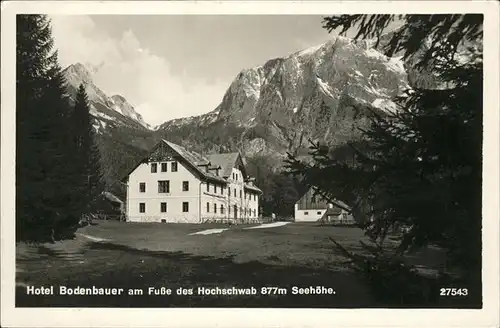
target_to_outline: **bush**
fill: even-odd
[[[450,283],[450,277],[445,275],[441,275],[435,278],[426,277],[420,274],[414,266],[406,264],[403,257],[387,251],[377,244],[373,246],[360,241],[362,247],[366,252],[363,254],[355,254],[348,251],[339,243],[331,239],[343,255],[348,258],[351,265],[355,272],[361,277],[371,290],[374,295],[381,303],[394,306],[398,305],[411,306],[429,306],[439,304],[439,287],[446,286]]]

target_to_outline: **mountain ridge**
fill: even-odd
[[[203,154],[239,151],[247,158],[266,158],[264,162],[271,166],[271,170],[279,169],[287,152],[306,157],[310,140],[324,142],[333,147],[361,138],[360,128],[367,128],[372,111],[388,111],[394,108],[391,98],[408,86],[403,64],[396,58],[388,58],[370,46],[368,42],[360,42],[342,37],[335,37],[320,45],[298,51],[283,57],[273,58],[256,67],[242,69],[228,87],[217,107],[205,114],[170,120],[153,128],[142,123],[141,117],[121,94],[108,96],[93,83],[93,74],[99,69],[81,64],[70,65],[64,71],[68,84],[68,92],[73,100],[80,83],[84,85],[88,95],[102,161],[105,179],[109,190],[119,195],[124,195],[124,189],[119,181],[147,152],[159,139],[166,139]]]
[[[366,115],[359,115],[359,111],[367,113],[369,108],[381,111],[391,111],[396,108],[391,99],[409,86],[405,69],[400,57],[390,58],[372,48],[372,43],[365,41],[357,41],[339,36],[331,39],[320,45],[298,51],[286,56],[271,59],[258,66],[241,70],[236,76],[225,93],[220,104],[213,110],[205,114],[184,118],[171,120],[159,125],[155,133],[174,138],[179,134],[183,135],[184,143],[196,147],[196,141],[189,137],[184,130],[196,131],[212,129],[212,133],[216,133],[215,127],[231,126],[240,136],[234,136],[232,142],[212,138],[207,148],[219,151],[239,149],[252,155],[261,152],[284,154],[305,147],[308,139],[325,141],[336,139],[334,143],[339,144],[349,139],[360,137],[353,127],[363,127],[368,123]],[[323,102],[330,109],[324,119],[328,121],[314,129],[314,122],[319,118]],[[343,125],[350,125],[349,131],[343,131]]]
[[[66,80],[70,99],[73,100],[80,85],[84,85],[91,107],[91,114],[100,122],[104,122],[104,127],[114,120],[119,124],[131,124],[127,120],[132,120],[144,128],[151,130],[151,126],[143,120],[142,116],[136,112],[134,108],[123,96],[119,95],[108,96],[99,88],[94,83],[93,76],[99,68],[95,67],[89,67],[78,62],[67,67],[63,70],[63,74]],[[102,126],[102,124],[95,130],[99,133]],[[101,119],[106,119],[105,121]]]

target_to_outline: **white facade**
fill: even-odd
[[[315,222],[321,219],[326,211],[327,210],[326,208],[322,209],[311,209],[299,210],[298,208],[298,204],[295,204],[295,213],[294,217],[296,222]]]
[[[186,166],[179,162],[177,162],[177,172],[172,172],[172,163],[177,161],[168,161],[170,162],[157,162],[157,173],[151,173],[151,165],[155,163],[142,163],[130,174],[127,189],[127,220],[134,222],[162,222],[163,219],[167,222],[197,222],[199,215],[199,205],[200,181]],[[169,188],[168,192],[159,192],[159,181],[168,181]],[[161,172],[161,163],[167,163],[167,172]],[[183,183],[188,182],[188,191],[183,191]],[[166,212],[162,212],[162,203],[165,203],[164,210],[166,205]],[[141,191],[141,183],[144,183],[145,191]],[[141,212],[140,206],[144,206],[143,212]],[[187,202],[187,212],[186,205],[182,204]]]
[[[225,171],[230,173],[228,177],[223,177],[217,167],[210,167],[204,162],[200,165],[193,164],[192,157],[194,153],[188,152],[176,145],[166,142],[167,146],[177,146],[166,149],[174,154],[157,161],[149,159],[140,164],[128,175],[127,184],[127,198],[126,211],[127,221],[134,222],[155,222],[200,223],[208,220],[219,219],[235,220],[245,218],[257,218],[259,214],[259,196],[260,190],[244,179],[244,174],[240,166],[229,168]],[[181,149],[185,151],[175,153],[175,149]],[[156,165],[156,169],[151,168]]]
[[[202,211],[201,215],[203,219],[227,218],[228,219],[257,218],[259,210],[259,197],[258,193],[246,190],[242,173],[239,169],[233,168],[226,185],[221,185],[214,182],[204,182],[202,185]]]
[[[294,216],[296,222],[315,222],[322,221],[320,222],[331,221],[347,221],[350,216],[345,209],[349,207],[346,204],[338,200],[334,200],[335,204],[330,203],[322,197],[318,195],[313,187],[312,187],[297,201],[294,207]]]

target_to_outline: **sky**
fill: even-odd
[[[59,60],[62,67],[79,62],[100,67],[94,77],[94,83],[109,96],[119,94],[125,97],[143,117],[146,122],[152,125],[160,124],[170,119],[202,114],[213,110],[221,101],[227,88],[241,70],[264,64],[269,59],[285,56],[294,52],[323,43],[334,36],[322,29],[322,16],[221,15],[159,15],[155,16],[109,15],[86,16],[82,15],[66,15],[62,16],[51,16],[53,37],[59,53]]]

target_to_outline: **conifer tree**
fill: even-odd
[[[342,200],[352,206],[354,216],[376,240],[383,240],[388,232],[397,225],[403,224],[410,227],[399,244],[401,253],[433,243],[445,247],[453,265],[468,279],[480,279],[481,267],[481,194],[482,158],[482,23],[483,15],[410,15],[397,17],[405,23],[394,33],[383,49],[387,55],[401,54],[406,62],[411,62],[410,73],[420,81],[395,100],[399,109],[395,113],[386,115],[373,111],[371,128],[365,131],[363,149],[351,144],[356,160],[349,163],[331,158],[332,150],[319,144],[311,146],[314,164],[310,165],[290,156],[288,165],[292,172],[303,176],[306,183],[319,187],[324,196]],[[388,15],[343,15],[325,18],[324,26],[329,32],[342,27],[342,34],[353,27],[359,29],[356,38],[379,38],[384,30],[396,17]]]
[[[17,24],[16,68],[17,72],[16,87],[16,98],[17,102],[16,113],[17,132],[16,167],[16,236],[18,240],[48,241],[70,236],[76,227],[68,204],[72,197],[70,186],[66,185],[67,173],[72,167],[69,138],[69,115],[70,107],[65,92],[65,82],[57,60],[57,51],[54,51],[49,18],[44,15],[17,15]]]
[[[73,137],[75,155],[75,159],[79,164],[77,181],[83,213],[88,214],[91,210],[91,205],[96,198],[103,190],[103,179],[101,171],[99,150],[95,141],[88,99],[83,83],[79,88],[77,92],[75,104],[72,115]]]

